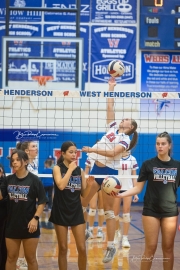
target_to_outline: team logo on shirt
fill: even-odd
[[[30,186],[26,186],[12,185],[8,185],[8,192],[10,200],[14,200],[16,203],[20,200],[22,201],[26,201],[28,200],[27,196],[29,192]]]
[[[70,189],[71,192],[75,192],[75,190],[81,190],[81,176],[71,176],[67,185],[65,189]],[[63,175],[62,176],[63,178]]]
[[[177,173],[177,168],[160,168],[154,167],[153,169],[154,177],[154,181],[161,181],[164,183],[162,184],[167,184],[168,182],[172,182],[174,183],[176,179]]]

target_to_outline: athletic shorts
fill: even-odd
[[[169,217],[178,216],[179,212],[178,214],[178,208],[176,212],[176,210],[171,212],[172,213],[164,213],[156,212],[150,209],[143,208],[143,210],[142,215],[145,216],[149,216],[157,218],[164,218]]]
[[[100,167],[95,164],[94,164],[93,168],[90,173],[92,175],[108,175],[106,176],[113,175],[118,175],[118,170],[115,170],[111,168],[107,167]],[[104,179],[105,178],[95,178],[95,181],[100,185],[101,185]]]

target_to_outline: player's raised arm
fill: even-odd
[[[107,98],[107,123],[108,124],[115,120],[114,105],[114,98]],[[115,85],[116,87],[116,82],[114,78],[111,77],[109,80],[109,90],[107,91],[113,92],[114,90]]]

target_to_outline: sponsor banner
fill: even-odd
[[[136,23],[136,19],[137,1],[135,0],[105,0],[107,1],[101,0],[92,0],[92,17],[91,21],[95,23],[101,23],[128,24],[132,24]]]
[[[54,12],[45,12],[45,18],[44,16],[45,21],[56,22],[62,22],[66,23],[69,22],[73,23],[76,22],[76,15],[75,13],[71,13],[66,11],[62,12],[57,12],[56,10],[57,8],[62,9],[71,9],[76,8],[76,1],[74,0],[45,0],[45,7],[54,8]],[[81,0],[80,15],[80,22],[86,22],[86,23],[90,21],[90,1],[88,0]]]
[[[73,91],[65,90],[40,90],[20,89],[0,89],[0,97],[3,96],[34,96],[38,97],[39,96],[43,97],[70,98],[122,98],[129,98],[134,99],[132,98],[147,99],[159,99],[163,100],[166,104],[166,100],[173,99],[180,99],[180,92],[126,92],[120,91],[122,92],[98,91],[77,91],[71,90]]]
[[[56,80],[62,82],[67,82],[69,79],[70,83],[75,81],[75,74],[76,60],[74,60],[76,57],[76,44],[74,43],[66,42],[66,40],[63,41],[65,42],[61,42],[61,46],[60,47],[58,43],[53,43],[48,45],[50,46],[45,46],[44,53],[49,57],[58,58],[62,58],[62,60],[56,60]],[[74,25],[64,25],[66,24],[51,25],[45,24],[44,29],[44,37],[76,38],[76,26]],[[88,80],[88,62],[89,40],[89,27],[87,26],[81,26],[80,29],[80,37],[83,38],[84,42],[84,52],[83,71],[85,78],[86,83]],[[69,58],[69,60],[63,60],[63,58]],[[44,74],[47,75],[46,72],[45,70]]]
[[[31,57],[31,56],[35,58],[41,56],[41,42],[20,41],[16,41],[14,37],[14,41],[10,41],[8,49],[9,51],[8,74],[8,79],[11,80],[24,81],[28,81],[28,71],[31,67],[31,74],[35,75],[39,75],[40,69],[39,65],[33,63],[30,67],[28,64],[28,59],[25,58],[27,57]],[[29,37],[33,36],[39,36],[40,38],[41,32],[41,25],[37,24],[33,25],[29,24],[21,24],[15,23],[9,25],[9,30],[10,36],[25,36]],[[5,24],[0,24],[0,37],[4,36],[5,34]],[[0,64],[2,67],[2,55],[0,55]],[[18,59],[13,58],[18,56]],[[0,46],[2,46],[2,43],[0,43]]]
[[[42,12],[40,11],[34,11],[28,10],[30,11],[15,10],[11,10],[10,13],[10,21],[21,22],[40,22],[42,17]],[[41,7],[42,3],[42,0],[10,0],[10,6],[17,7],[17,8],[20,7]],[[6,11],[6,0],[1,0],[0,3],[0,21],[5,21]]]
[[[109,63],[113,60],[121,60],[125,66],[125,73],[120,77],[116,78],[116,82],[127,83],[135,83],[135,76],[136,54],[136,27],[112,26],[92,26],[92,31],[91,65],[92,72],[91,75],[91,82],[107,82],[109,78],[108,70],[107,68]]]
[[[141,118],[148,118],[155,119],[153,118],[166,119],[176,119],[180,118],[179,105],[180,107],[179,100],[169,101],[171,92],[179,94],[180,88],[180,54],[177,52],[172,53],[162,52],[142,52],[141,65],[142,68],[141,73],[141,92],[151,92],[152,94],[155,92],[163,92],[167,95],[165,100],[160,97],[150,101],[147,103],[141,100]],[[147,106],[148,106],[150,113],[146,111]]]

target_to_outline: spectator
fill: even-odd
[[[51,159],[47,159],[44,164],[45,166],[44,171],[43,169],[42,174],[48,174],[52,176],[48,177],[41,177],[42,182],[47,196],[48,197],[48,209],[46,208],[46,206],[44,210],[46,210],[47,209],[51,210],[52,206],[52,202],[53,186],[52,169],[52,161]],[[47,204],[46,205],[47,207]]]

